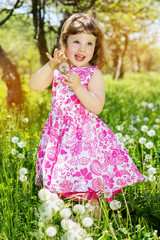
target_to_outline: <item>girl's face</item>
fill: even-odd
[[[74,35],[69,35],[67,39],[66,52],[66,54],[69,60],[71,66],[84,67],[89,65],[89,63],[93,56],[96,42],[96,38],[94,35],[82,32]]]

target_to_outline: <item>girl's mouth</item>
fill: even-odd
[[[75,59],[78,61],[83,61],[85,58],[85,56],[80,54],[76,54],[78,55],[75,55]]]

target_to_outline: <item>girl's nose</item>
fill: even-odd
[[[85,45],[80,44],[79,46],[79,50],[83,51],[87,50],[86,49]]]

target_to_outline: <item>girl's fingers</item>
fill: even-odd
[[[51,55],[47,52],[46,51],[46,55],[50,61],[52,59]]]
[[[57,59],[58,57],[58,51],[57,47],[54,51],[54,58]]]

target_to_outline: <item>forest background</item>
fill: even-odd
[[[160,181],[159,177],[160,169],[160,66],[160,1],[156,0],[90,0],[86,1],[80,0],[1,0],[0,5],[0,159],[0,239],[48,239],[46,232],[49,223],[43,226],[39,224],[42,220],[37,210],[41,203],[38,197],[38,190],[34,183],[37,151],[42,129],[50,110],[51,88],[38,92],[29,91],[28,83],[31,75],[47,62],[46,52],[52,53],[58,45],[61,28],[64,21],[73,13],[84,12],[92,14],[97,20],[107,38],[109,48],[112,52],[109,66],[103,70],[106,89],[106,100],[104,109],[99,116],[111,129],[125,146],[138,168],[145,177],[145,181],[125,189],[123,195],[117,195],[116,199],[121,202],[121,207],[117,210],[113,209],[102,200],[102,217],[100,221],[94,219],[94,223],[87,236],[96,239],[106,240],[115,239],[145,239],[159,239],[160,233],[159,223],[160,219]],[[56,237],[51,239],[63,239],[64,229],[60,229],[60,218],[54,215],[52,221],[58,230]],[[21,167],[26,167],[26,174],[21,177],[20,172]],[[77,218],[72,212],[72,217]],[[18,138],[17,143],[14,137]],[[82,221],[81,216],[78,222]]]

